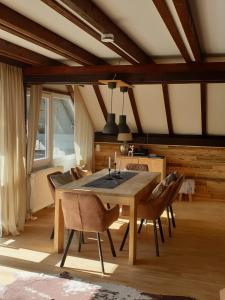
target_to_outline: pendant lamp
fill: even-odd
[[[123,94],[122,110],[122,114],[119,117],[119,123],[118,127],[119,131],[119,135],[121,133],[130,133],[130,129],[127,124],[126,121],[126,115],[123,114],[124,110],[124,92],[125,94],[128,90],[128,88],[126,87],[120,87],[120,90]]]
[[[111,113],[108,113],[107,116],[107,121],[103,129],[103,134],[107,134],[116,135],[118,134],[118,126],[115,121],[115,115],[116,114],[112,113],[112,105],[113,91],[116,87],[116,82],[109,82],[108,84],[108,88],[111,89]]]

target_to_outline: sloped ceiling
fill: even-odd
[[[178,48],[156,8],[151,0],[94,0],[93,2],[119,27],[148,55],[157,63],[185,62]],[[1,3],[7,6],[86,50],[109,63],[118,64],[125,64],[129,63],[105,45],[95,39],[40,0],[29,1],[29,6],[27,0],[0,0]],[[196,0],[189,3],[199,39],[202,53],[208,54],[207,61],[225,61],[224,17],[225,5],[225,0]],[[201,101],[200,84],[168,84],[168,93],[174,134],[201,134]],[[137,85],[133,88],[137,109],[144,133],[168,133],[168,128],[162,85]],[[207,133],[215,135],[225,135],[225,124],[224,120],[225,110],[225,84],[207,84]],[[0,38],[69,65],[77,65],[64,57],[15,35],[0,29]],[[105,120],[92,86],[83,86],[80,90],[93,121],[96,131],[101,131],[105,123]],[[191,58],[194,63],[194,57],[172,0],[165,0],[169,8],[184,43]],[[128,95],[125,95],[125,111],[128,123],[133,132],[137,132],[137,126]],[[122,107],[122,96],[118,89],[114,92],[113,103],[113,110],[116,114],[118,120]],[[106,86],[101,86],[100,89],[106,109],[110,112],[110,92]],[[61,0],[55,1],[62,4]]]

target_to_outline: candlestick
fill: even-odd
[[[108,164],[108,168],[111,169],[111,157],[109,156]]]

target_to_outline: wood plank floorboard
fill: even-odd
[[[177,228],[173,229],[173,238],[168,238],[167,222],[164,217],[162,221],[165,235],[165,244],[160,243],[160,257],[155,256],[153,232],[152,223],[144,224],[141,234],[138,237],[137,265],[131,266],[127,264],[128,254],[128,241],[125,245],[124,251],[120,253],[119,248],[127,223],[127,219],[121,219],[112,226],[111,231],[117,254],[116,258],[112,257],[106,233],[102,235],[104,260],[107,274],[103,277],[98,259],[98,250],[95,235],[85,233],[85,242],[80,253],[77,252],[77,242],[74,238],[64,269],[60,269],[59,265],[62,255],[54,253],[53,242],[49,239],[52,229],[54,212],[53,208],[47,208],[35,214],[37,220],[28,220],[24,231],[20,236],[0,238],[0,266],[36,272],[43,272],[49,274],[58,274],[64,270],[70,272],[73,276],[93,281],[105,281],[123,284],[148,292],[153,293],[191,296],[203,300],[219,300],[219,291],[225,287],[225,202],[209,202],[195,201],[191,203],[184,201],[174,204],[174,211],[176,215]]]

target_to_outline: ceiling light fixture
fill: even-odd
[[[107,43],[111,43],[109,42],[113,43],[114,41],[114,35],[111,33],[102,33],[101,36],[101,42]]]
[[[103,129],[103,134],[107,134],[116,135],[118,134],[118,127],[116,123],[115,122],[115,115],[116,114],[112,113],[112,107],[113,91],[116,87],[116,83],[114,82],[109,82],[108,84],[108,88],[111,89],[111,112],[107,114],[107,121]]]

